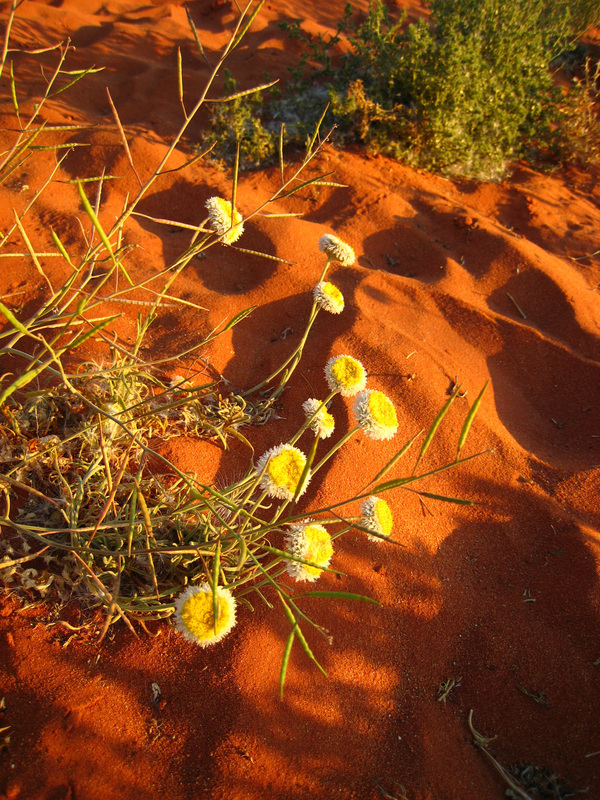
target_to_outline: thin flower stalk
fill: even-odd
[[[329,451],[313,469],[312,474],[316,474],[327,462],[354,434],[360,430],[360,426],[357,425],[352,428],[334,445],[333,445]]]
[[[301,359],[304,347],[311,329],[320,309],[317,303],[313,299],[313,302],[306,329],[299,343],[295,349],[279,368],[273,372],[270,376],[242,394],[243,398],[259,391],[270,383],[285,370],[286,370],[278,385],[269,396],[273,400],[277,399],[284,389],[287,383]]]

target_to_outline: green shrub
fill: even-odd
[[[213,158],[221,159],[227,163],[234,162],[239,145],[239,164],[242,169],[256,168],[274,155],[277,140],[277,136],[263,125],[260,114],[263,104],[263,98],[260,91],[245,93],[237,91],[237,83],[229,70],[225,69],[225,82],[224,87],[226,98],[223,102],[217,104],[211,116],[211,125],[203,143],[214,146],[212,152]]]
[[[581,32],[600,18],[599,0],[581,0],[575,3],[543,0],[431,0],[431,19],[406,26],[403,17],[394,20],[381,0],[373,0],[363,24],[351,27],[349,6],[335,36],[311,41],[301,30],[298,22],[285,26],[291,35],[307,44],[312,62],[321,66],[305,77],[306,53],[294,73],[294,91],[298,99],[318,85],[328,88],[331,104],[328,119],[338,125],[338,136],[344,141],[354,140],[419,166],[451,174],[492,179],[501,176],[508,160],[518,157],[536,158],[540,153],[562,154],[560,140],[567,128],[560,124],[566,110],[559,91],[552,82],[551,63],[566,49],[574,47]],[[352,48],[340,58],[337,70],[332,68],[332,49],[344,32]]]
[[[545,146],[550,132],[549,115],[554,93],[549,67],[551,55],[541,23],[543,6],[539,0],[460,0],[451,4],[446,0],[437,0],[432,7],[432,27],[422,22],[408,28],[407,59],[411,66],[405,77],[406,92],[417,114],[422,133],[417,159],[422,165],[450,173],[495,179],[503,172],[506,160],[518,154],[526,142],[534,140]]]

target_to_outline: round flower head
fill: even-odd
[[[315,287],[313,293],[316,303],[325,310],[333,314],[340,314],[344,308],[344,299],[342,293],[333,283],[321,281]]]
[[[302,407],[308,419],[314,417],[310,423],[311,430],[320,438],[328,438],[333,432],[335,424],[333,416],[328,412],[326,407],[317,399],[312,398],[305,401]]]
[[[175,612],[176,626],[186,638],[197,643],[200,647],[206,647],[219,641],[229,633],[236,623],[236,602],[229,589],[219,586],[217,590],[217,603],[218,611],[215,625],[212,587],[205,582],[198,586],[188,587],[175,601]]]
[[[377,440],[390,439],[395,435],[398,425],[396,411],[390,399],[382,392],[375,390],[360,391],[356,398],[353,409],[357,423],[366,435],[372,439]]]
[[[355,261],[355,254],[353,248],[338,238],[329,234],[324,234],[319,241],[319,250],[327,255],[329,260],[336,261],[345,266],[351,266]]]
[[[375,496],[370,496],[363,501],[361,505],[361,518],[359,524],[363,527],[372,531],[377,534],[385,536],[390,536],[393,524],[393,517],[389,506],[387,502]],[[377,542],[383,541],[377,536],[367,534],[368,539]]]
[[[366,372],[362,364],[357,360],[348,355],[340,355],[342,356],[332,357],[327,363],[325,370],[326,378],[329,386],[332,391],[338,391],[345,397],[353,396],[365,388],[366,382]]]
[[[244,231],[242,215],[235,208],[232,215],[232,204],[220,197],[211,197],[206,202],[206,207],[209,213],[209,222],[210,226],[214,232],[222,236],[222,242],[225,244],[232,244],[240,238]]]
[[[286,536],[285,545],[288,551],[295,556],[323,567],[327,567],[333,554],[333,549],[331,541],[331,537],[323,526],[309,521],[290,526],[290,533]],[[312,582],[318,579],[323,570],[297,561],[287,560],[287,572],[298,581],[307,581]]]
[[[290,500],[294,499],[306,462],[306,456],[297,448],[288,444],[281,444],[269,450],[262,455],[257,463],[256,469],[259,474],[264,471],[260,484],[261,488],[265,490],[272,497]],[[299,495],[305,491],[309,478],[307,474],[301,489]]]

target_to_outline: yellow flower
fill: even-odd
[[[311,562],[322,567],[327,567],[333,554],[333,549],[331,541],[331,537],[323,526],[307,520],[308,521],[290,526],[290,533],[286,536],[285,543],[286,549],[294,556]],[[307,581],[312,582],[317,580],[323,570],[316,567],[289,559],[287,563],[287,572],[298,581]]]
[[[297,448],[288,444],[281,444],[269,450],[262,455],[257,463],[256,469],[259,475],[265,469],[259,485],[272,497],[290,500],[294,499],[306,462],[306,456]],[[304,492],[309,481],[308,473],[298,495]]]
[[[208,646],[221,640],[229,633],[236,623],[236,602],[229,589],[219,586],[217,590],[217,604],[218,610],[216,627],[214,617],[213,594],[211,586],[205,582],[198,586],[188,587],[175,601],[175,612],[176,626],[186,638],[202,647]]]
[[[393,515],[387,502],[375,496],[370,496],[363,501],[361,505],[361,518],[359,524],[363,527],[368,529],[381,536],[390,536],[392,531],[393,523]],[[368,539],[377,542],[383,541],[377,536],[367,534]]]
[[[375,390],[365,390],[358,394],[354,403],[353,410],[357,423],[366,435],[375,440],[391,439],[395,434],[398,426],[396,411],[390,399],[382,392]]]
[[[240,238],[244,231],[242,215],[236,209],[232,209],[231,203],[219,197],[212,197],[207,200],[205,205],[209,213],[209,224],[213,231],[222,237],[221,240],[223,244],[232,244]]]
[[[344,299],[342,293],[333,283],[321,281],[314,287],[313,295],[316,302],[321,308],[333,314],[340,314],[344,308]]]
[[[328,234],[324,234],[319,241],[319,250],[327,255],[330,260],[337,261],[344,266],[351,266],[355,261],[355,254],[353,248],[335,236]]]
[[[338,391],[345,397],[349,397],[364,389],[366,382],[366,372],[362,364],[357,360],[348,355],[340,355],[342,356],[332,357],[327,363],[325,370],[326,378],[329,386],[332,391]]]
[[[310,428],[319,438],[328,438],[333,432],[335,424],[334,418],[327,410],[320,400],[312,398],[305,401],[302,407],[308,419],[314,417],[310,423]]]

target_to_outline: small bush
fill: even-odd
[[[593,66],[589,59],[585,62],[582,77],[574,77],[571,87],[561,102],[558,126],[560,146],[560,157],[562,161],[584,167],[597,163],[600,157],[600,121],[596,110],[600,102],[600,91],[598,87],[600,79],[600,62]]]
[[[256,168],[274,155],[277,136],[266,128],[261,121],[260,111],[263,107],[263,98],[260,90],[249,93],[237,92],[237,83],[229,70],[225,69],[225,81],[224,88],[226,97],[223,102],[217,104],[211,116],[211,125],[204,140],[205,144],[214,146],[211,152],[213,157],[231,164],[235,159],[239,145],[239,164],[242,169]]]
[[[576,84],[571,95],[581,98],[571,106],[562,102],[560,91],[553,85],[551,64],[565,50],[574,47],[581,32],[600,18],[599,0],[584,0],[568,4],[538,0],[432,0],[430,19],[406,26],[403,16],[394,20],[381,0],[373,0],[363,24],[352,26],[349,5],[335,35],[312,40],[302,32],[298,21],[284,26],[290,35],[305,42],[307,50],[293,74],[295,95],[301,107],[303,98],[317,86],[326,87],[330,98],[330,121],[337,123],[340,140],[362,142],[370,149],[404,159],[417,166],[457,175],[493,179],[502,175],[507,161],[516,157],[536,158],[541,153],[561,156],[569,150],[562,146],[572,127],[564,121],[570,107],[589,116],[590,109],[583,111],[587,95]],[[351,45],[350,52],[340,57],[336,70],[332,66],[332,50],[344,33]],[[307,58],[319,66],[306,76]]]

